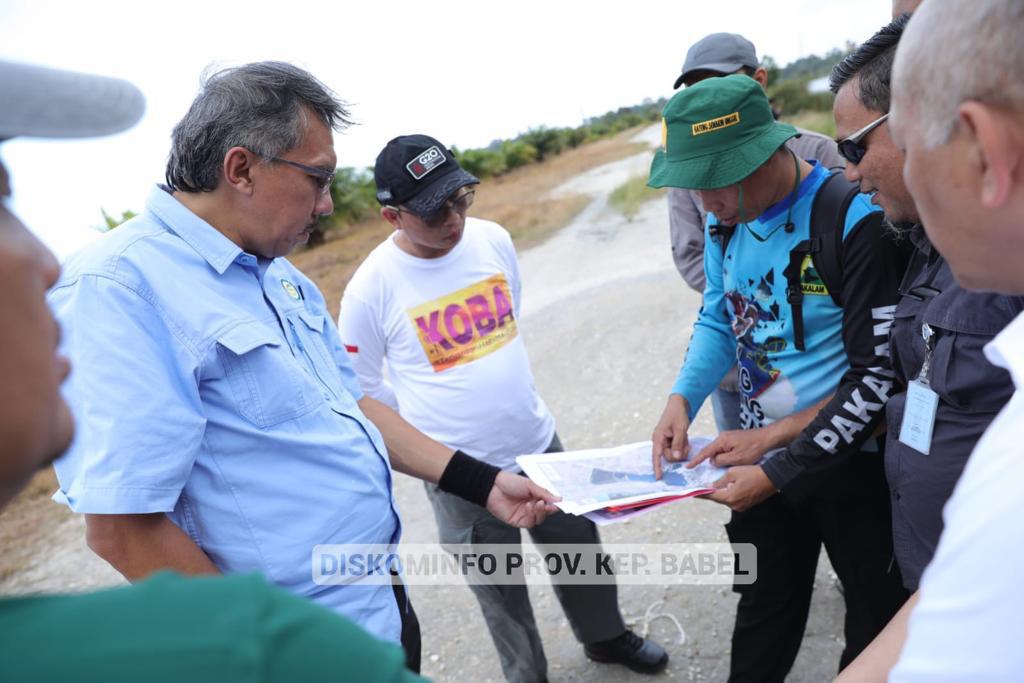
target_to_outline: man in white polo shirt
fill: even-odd
[[[382,216],[397,229],[360,266],[345,290],[338,324],[364,392],[396,409],[402,417],[433,438],[503,470],[517,472],[516,455],[562,450],[551,414],[536,389],[518,325],[522,292],[517,260],[509,233],[493,222],[465,217],[479,180],[459,167],[451,152],[436,140],[422,134],[392,139],[376,159],[375,178]],[[666,667],[668,656],[661,647],[628,631],[618,610],[616,585],[558,586],[554,588],[576,636],[592,660],[622,663],[637,672],[654,673]],[[506,677],[513,681],[546,681],[547,664],[525,585],[471,585],[492,635]],[[520,544],[520,533],[483,509],[431,486],[426,486],[438,524],[442,544]],[[583,517],[557,513],[530,532],[537,544],[600,544],[595,525]],[[382,373],[385,358],[388,369],[387,381]]]

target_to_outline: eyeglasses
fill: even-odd
[[[286,164],[301,170],[313,178],[320,195],[324,195],[328,194],[336,176],[336,172],[277,157],[266,157],[267,161]]]
[[[428,228],[440,228],[446,221],[450,212],[464,216],[474,201],[475,191],[470,190],[457,197],[450,198],[445,201],[443,205],[433,212],[427,215],[421,215],[410,210],[399,207],[388,207],[399,213],[409,213],[417,217],[423,221]]]
[[[849,162],[855,164],[859,164],[867,152],[867,147],[861,142],[869,133],[888,119],[890,114],[886,113],[880,117],[853,134],[837,142],[838,151],[841,156]]]

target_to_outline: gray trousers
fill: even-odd
[[[533,683],[546,680],[547,662],[531,606],[526,585],[471,585],[470,589],[477,599],[499,656],[505,679],[519,683]],[[426,491],[434,509],[441,544],[506,544],[521,547],[521,531],[500,521],[483,508],[427,484]],[[588,644],[615,638],[625,632],[626,627],[618,608],[616,585],[561,586],[555,583],[554,591],[578,641]],[[596,526],[586,518],[557,512],[529,531],[533,540],[542,550],[546,544],[601,544]],[[563,450],[557,434],[546,452],[557,452]]]
[[[740,410],[742,398],[740,392],[724,389],[720,386],[713,391],[711,395],[714,419],[719,432],[742,429]]]

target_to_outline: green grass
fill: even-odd
[[[836,132],[834,120],[830,111],[805,110],[791,116],[783,116],[782,121],[801,128],[822,133],[830,138],[834,138]]]
[[[609,198],[609,205],[623,215],[628,221],[632,221],[639,211],[641,205],[647,201],[663,196],[665,193],[665,189],[652,189],[647,186],[647,175],[643,174],[632,177],[613,191]]]

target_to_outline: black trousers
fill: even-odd
[[[406,657],[406,666],[410,671],[419,674],[421,666],[421,634],[419,622],[408,597],[403,583],[399,580],[392,584],[401,619],[401,641]]]
[[[877,453],[858,453],[841,466],[814,494],[795,504],[779,494],[743,513],[734,513],[726,528],[732,543],[754,543],[757,548],[757,576],[754,584],[733,586],[740,595],[732,641],[730,682],[782,682],[790,670],[800,648],[806,624],[820,550],[824,546],[842,586],[846,609],[844,628],[846,645],[840,660],[840,670],[853,660],[887,623],[908,597],[893,557],[890,501],[882,467],[882,455]]]

